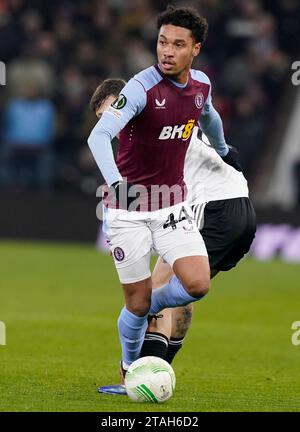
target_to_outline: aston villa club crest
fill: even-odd
[[[119,262],[124,260],[125,254],[122,248],[118,247],[115,248],[113,253],[116,260],[119,261]]]
[[[204,97],[202,92],[200,93],[198,93],[195,98],[195,104],[198,109],[199,109],[203,108],[204,102]]]

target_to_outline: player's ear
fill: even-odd
[[[195,57],[200,53],[201,49],[201,43],[199,42],[200,43],[196,43],[193,48],[193,56]]]

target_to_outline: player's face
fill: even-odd
[[[96,116],[100,119],[105,110],[107,110],[112,103],[113,103],[117,96],[115,95],[109,95],[96,110]]]
[[[168,24],[161,27],[158,34],[157,53],[159,65],[163,73],[178,82],[183,84],[187,82],[189,70],[191,67],[194,57],[198,55],[200,51],[201,45],[200,43],[195,43],[191,31],[185,28]]]

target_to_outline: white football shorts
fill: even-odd
[[[193,218],[193,213],[186,201],[170,207],[150,212],[128,212],[127,210],[106,208],[104,210],[103,230],[107,239],[113,257],[120,281],[122,284],[138,282],[151,276],[150,265],[151,251],[153,250],[172,266],[177,259],[190,256],[207,256],[206,248],[202,237],[198,230]]]

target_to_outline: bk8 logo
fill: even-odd
[[[187,124],[171,126],[164,126],[162,130],[159,137],[160,140],[174,139],[177,138],[181,139],[185,141],[189,139],[193,131],[193,129],[195,125],[195,119],[190,119]]]

